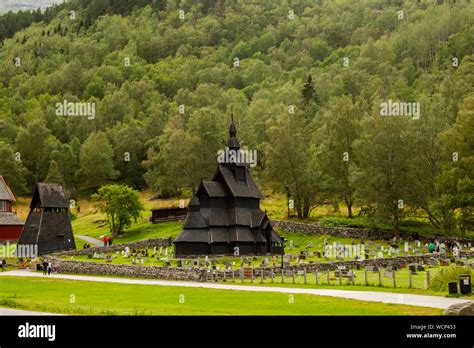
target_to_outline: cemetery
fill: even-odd
[[[358,246],[352,238],[327,235],[313,235],[281,232],[288,240],[284,255],[248,256],[205,255],[192,258],[182,258],[175,256],[170,238],[164,238],[105,247],[63,252],[49,256],[56,270],[63,273],[114,275],[159,279],[246,284],[308,286],[380,287],[388,289],[406,289],[429,290],[433,279],[442,271],[456,268],[463,269],[471,275],[474,264],[474,254],[468,242],[462,245],[458,254],[454,255],[443,250],[436,254],[430,254],[427,249],[429,245],[420,241],[400,242],[377,240],[366,240]],[[447,284],[436,291],[447,294]],[[353,250],[361,255],[351,255],[348,250]]]

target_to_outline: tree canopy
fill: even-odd
[[[63,181],[68,189],[95,189],[114,181],[169,196],[196,189],[201,179],[210,177],[215,168],[217,150],[224,148],[232,112],[244,148],[258,150],[258,165],[252,172],[262,188],[291,194],[299,217],[306,218],[314,207],[322,203],[345,204],[350,212],[355,205],[372,218],[389,223],[396,229],[404,218],[421,213],[437,228],[473,230],[472,99],[474,79],[473,27],[474,3],[423,0],[417,1],[248,1],[71,0],[44,11],[7,13],[0,17],[0,171],[18,192],[30,193],[36,182],[51,178]],[[382,103],[419,103],[419,117],[381,115]],[[68,112],[58,112],[58,105],[65,105]]]

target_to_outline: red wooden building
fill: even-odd
[[[15,213],[12,212],[12,203],[15,202],[15,198],[11,190],[2,176],[0,176],[0,240],[7,241],[14,241],[18,240],[21,234],[24,224]]]

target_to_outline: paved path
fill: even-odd
[[[35,316],[54,315],[62,315],[60,314],[49,313],[43,312],[39,312],[23,310],[19,310],[3,308],[0,308],[0,316]]]
[[[90,276],[59,274],[54,274],[47,277],[63,279],[100,282],[111,283],[134,284],[165,286],[172,286],[216,289],[245,291],[268,292],[299,294],[305,294],[327,296],[367,301],[409,305],[445,309],[451,305],[459,303],[469,302],[469,300],[443,297],[439,296],[433,296],[409,294],[402,294],[386,292],[361,291],[326,289],[293,288],[261,286],[253,286],[194,282],[176,281],[154,280]],[[38,273],[25,270],[19,270],[0,273],[0,276],[11,276],[42,277]]]
[[[76,235],[76,237],[96,246],[100,246],[98,247],[104,246],[104,245],[103,241],[98,240],[98,239],[86,236],[78,235]]]

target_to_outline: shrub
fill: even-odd
[[[430,285],[430,289],[437,291],[447,291],[447,287],[449,282],[459,282],[459,274],[470,274],[472,277],[472,272],[469,267],[457,266],[452,266],[448,268],[440,270],[432,280]]]

